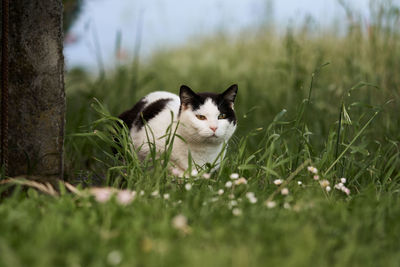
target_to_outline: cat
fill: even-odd
[[[139,159],[143,160],[150,153],[151,147],[148,141],[153,142],[158,153],[165,151],[166,131],[172,129],[180,138],[174,138],[170,162],[175,173],[181,176],[189,169],[189,151],[193,163],[197,166],[204,166],[208,164],[215,164],[216,169],[225,153],[224,148],[235,131],[237,124],[234,108],[234,103],[238,90],[238,86],[234,84],[220,94],[206,92],[202,93],[196,93],[186,85],[181,85],[179,95],[164,91],[159,91],[151,93],[141,99],[129,110],[122,113],[119,117],[128,127],[133,144],[137,151]]]

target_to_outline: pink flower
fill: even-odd
[[[96,201],[102,203],[104,203],[108,201],[111,197],[114,194],[115,190],[114,188],[106,187],[104,188],[92,188],[90,189],[90,193],[94,196]]]
[[[122,190],[118,192],[117,196],[117,200],[120,204],[125,205],[129,204],[133,201],[136,196],[136,192],[134,191],[126,190]]]

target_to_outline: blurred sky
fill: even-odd
[[[218,32],[234,33],[244,29],[253,27],[272,20],[278,28],[284,29],[290,22],[294,24],[304,19],[307,15],[311,15],[317,24],[322,26],[331,24],[336,19],[344,18],[344,9],[338,4],[338,0],[199,0],[84,0],[84,7],[78,19],[66,39],[66,45],[64,50],[67,67],[80,65],[92,69],[97,69],[96,51],[101,51],[101,56],[107,67],[114,59],[117,36],[117,32],[121,31],[121,47],[125,54],[121,56],[127,60],[131,59],[138,30],[140,28],[142,32],[140,55],[146,57],[156,50],[181,44],[195,36],[212,34]],[[369,0],[343,0],[350,6],[364,15],[368,19],[368,12]],[[272,14],[267,10],[273,10]],[[143,26],[139,26],[141,20]]]

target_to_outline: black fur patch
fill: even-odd
[[[209,97],[214,103],[217,107],[220,112],[226,114],[226,119],[231,123],[236,124],[236,117],[235,112],[232,108],[232,104],[223,97],[222,94],[218,94],[205,92],[206,93],[200,93],[196,94],[201,97],[201,101],[203,105]]]
[[[232,107],[235,100],[238,89],[237,84],[233,84],[226,90],[221,94],[212,93],[208,92],[198,93],[193,92],[188,86],[182,85],[180,89],[180,94],[181,105],[179,111],[179,116],[183,107],[184,108],[191,107],[192,110],[195,111],[201,107],[207,99],[211,99],[218,108],[221,113],[226,114],[226,118],[230,122],[236,124],[236,118],[235,113]]]
[[[139,116],[134,122],[134,124],[137,128],[138,130],[142,128],[145,122],[148,122],[164,109],[168,102],[173,100],[171,98],[167,98],[165,99],[160,99],[150,104],[146,107],[143,110]]]
[[[133,125],[133,124],[138,118],[144,107],[147,102],[143,98],[137,102],[131,109],[124,112],[120,115],[117,117],[119,118],[125,122],[125,123],[130,130]]]

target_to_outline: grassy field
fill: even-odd
[[[47,188],[35,188],[35,183],[28,186],[14,186],[11,195],[0,202],[0,266],[399,266],[400,262],[400,102],[400,9],[390,5],[373,7],[371,20],[367,23],[350,12],[344,33],[338,33],[334,30],[317,30],[315,25],[307,23],[297,29],[289,28],[283,36],[267,26],[233,37],[221,35],[197,40],[182,47],[156,53],[148,61],[110,66],[102,77],[95,78],[80,69],[71,70],[66,76],[67,104],[66,179],[76,187],[67,187],[60,182],[57,193]],[[154,90],[177,92],[181,84],[186,84],[198,91],[222,91],[233,83],[238,83],[239,91],[235,106],[238,117],[238,128],[228,147],[228,153],[219,170],[208,178],[208,170],[199,170],[183,181],[167,172],[163,160],[152,158],[141,164],[130,149],[126,129],[117,133],[122,148],[114,143],[116,116],[133,105],[139,98]],[[92,185],[116,187],[114,195],[107,201],[108,192],[90,190]],[[113,146],[119,154],[110,153]],[[169,159],[167,152],[161,159]],[[11,187],[9,182],[2,189]]]

